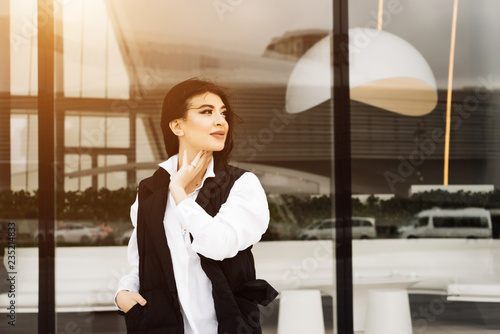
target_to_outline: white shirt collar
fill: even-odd
[[[175,154],[163,162],[158,164],[158,166],[166,170],[170,175],[172,177],[177,173],[178,159],[178,154]],[[215,177],[214,168],[214,158],[213,155],[207,167],[207,169],[200,185],[198,188],[201,188],[208,177]]]

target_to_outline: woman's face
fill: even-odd
[[[224,147],[226,138],[229,128],[226,118],[226,108],[220,97],[215,94],[207,92],[199,95],[194,96],[189,100],[185,119],[180,120],[179,126],[182,130],[182,134],[179,138],[180,147],[197,152],[201,150],[212,151],[221,151]]]

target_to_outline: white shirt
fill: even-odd
[[[169,191],[164,221],[164,227],[171,254],[174,273],[184,324],[185,334],[216,334],[218,324],[216,319],[211,282],[201,267],[199,254],[212,259],[217,260],[234,257],[238,252],[258,242],[269,225],[269,211],[266,195],[257,177],[252,172],[245,172],[234,184],[227,199],[215,217],[211,217],[195,200],[206,179],[214,176],[214,162],[212,157],[200,186],[177,206]],[[139,281],[138,268],[139,260],[136,231],[138,203],[137,198],[131,208],[131,218],[134,229],[128,245],[128,260],[133,270],[119,281],[117,292],[123,290],[139,292]],[[159,164],[173,177],[177,172],[178,154]],[[191,244],[190,233],[193,235],[194,240]]]

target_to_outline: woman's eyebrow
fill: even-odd
[[[188,109],[200,109],[208,107],[209,108],[215,109],[216,108],[212,105],[208,104],[204,104],[198,107],[191,107]],[[220,108],[222,109],[226,109],[226,106],[224,105]]]
[[[189,109],[199,109],[207,107],[211,108],[215,108],[214,107],[213,105],[206,104],[204,104],[198,107],[192,107]]]

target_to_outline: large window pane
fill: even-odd
[[[494,315],[498,310],[498,296],[494,293],[498,279],[498,237],[495,216],[498,205],[498,158],[495,148],[498,141],[495,130],[499,122],[497,112],[499,67],[495,61],[498,46],[490,44],[491,33],[500,27],[491,14],[499,5],[493,1],[458,3],[452,87],[448,87],[454,1],[415,2],[411,1],[387,1],[383,8],[382,22],[378,22],[378,3],[373,1],[356,1],[350,8],[351,87],[353,194],[353,215],[369,217],[376,221],[377,240],[353,241],[354,309],[355,329],[361,330],[366,326],[378,326],[373,319],[373,300],[380,302],[391,296],[383,289],[392,288],[409,293],[409,306],[392,302],[399,310],[399,317],[411,319],[414,332],[438,333],[449,331],[456,333],[482,333],[498,327],[498,321]],[[449,166],[445,165],[445,141],[448,88],[451,92],[451,134],[449,138]],[[448,172],[450,185],[444,185],[444,170]],[[437,97],[433,106],[427,104],[433,93]],[[431,80],[421,75],[430,69]],[[377,32],[377,23],[381,23],[382,29]]]
[[[36,325],[39,307],[38,298],[38,207],[37,194],[39,186],[38,177],[38,118],[36,102],[37,88],[37,74],[36,1],[25,1],[21,2],[3,1],[0,5],[0,32],[2,36],[0,40],[1,75],[0,86],[0,163],[1,167],[0,178],[0,313],[2,320],[0,324],[0,332],[5,333],[19,332],[24,333],[31,332]]]
[[[332,161],[331,104],[328,97],[298,114],[292,114],[286,108],[288,80],[297,62],[315,43],[329,35],[332,28],[331,1],[322,1],[313,6],[306,2],[269,4],[265,2],[168,2],[146,1],[139,6],[135,1],[97,1],[93,4],[78,1],[65,4],[62,17],[63,45],[64,96],[58,99],[58,107],[65,120],[59,124],[59,130],[64,132],[64,140],[57,152],[63,152],[64,175],[60,178],[65,199],[58,202],[58,236],[56,288],[59,323],[64,319],[73,321],[85,332],[116,332],[124,327],[124,321],[116,315],[113,301],[117,280],[128,271],[125,248],[132,226],[129,219],[129,209],[135,197],[138,182],[158,168],[158,163],[167,159],[160,127],[161,105],[165,94],[174,84],[194,76],[210,79],[231,88],[233,107],[245,123],[238,127],[231,162],[256,174],[267,193],[271,214],[270,226],[262,241],[254,247],[258,276],[267,279],[280,291],[314,288],[323,292],[322,307],[328,330],[333,329],[333,239],[299,241],[303,228],[316,220],[332,218],[331,179]],[[261,311],[266,334],[276,332],[279,300]],[[93,317],[73,313],[79,310],[92,313]],[[317,281],[313,285],[304,275]],[[303,91],[312,88],[303,83]],[[78,292],[71,290],[78,285]]]
[[[232,106],[245,122],[238,129],[231,162],[256,174],[267,194],[271,216],[269,229],[254,249],[258,276],[266,279],[281,292],[293,290],[319,290],[326,332],[334,332],[334,239],[339,228],[332,207],[332,149],[331,56],[332,2],[281,1],[168,1],[78,0],[55,1],[56,29],[56,179],[57,197],[56,242],[56,300],[59,332],[114,333],[124,331],[124,320],[116,314],[113,299],[118,279],[129,270],[125,246],[131,234],[129,208],[135,197],[138,183],[158,169],[158,163],[167,159],[159,122],[163,96],[174,84],[194,76],[211,79],[232,88]],[[352,187],[354,329],[359,332],[385,324],[397,325],[397,320],[411,320],[414,332],[480,333],[498,329],[498,263],[500,223],[497,137],[500,65],[497,60],[498,2],[493,0],[458,2],[452,86],[448,87],[454,1],[387,1],[361,0],[349,2]],[[0,2],[1,62],[0,97],[0,252],[3,258],[0,268],[0,312],[5,316],[0,331],[10,333],[11,276],[15,276],[16,332],[31,333],[36,326],[38,306],[38,204],[37,25],[43,25],[35,0]],[[291,317],[278,318],[282,296],[261,311],[264,333],[275,333],[280,322],[293,322]],[[451,96],[449,141],[445,136],[448,92]],[[8,261],[15,243],[15,267]],[[449,143],[449,156],[445,156],[445,142]],[[292,309],[305,306],[293,301]],[[386,313],[393,317],[383,322]]]

